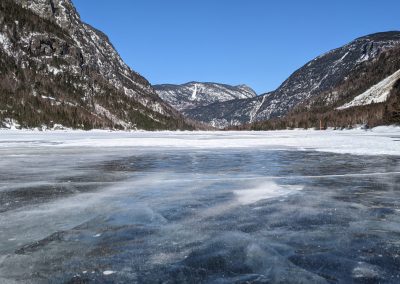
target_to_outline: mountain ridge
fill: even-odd
[[[182,84],[167,84],[153,85],[154,88],[158,95],[165,101],[179,111],[183,112],[184,114],[191,109],[211,104],[215,102],[223,102],[241,98],[252,98],[257,96],[256,92],[248,86],[243,84],[234,86],[225,84],[210,82],[202,82],[192,81]]]

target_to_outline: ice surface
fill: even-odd
[[[352,282],[396,282],[400,274],[400,187],[400,172],[399,129],[395,127],[382,127],[371,130],[330,131],[224,132],[184,132],[24,131],[0,130],[0,283],[26,282],[31,283],[155,283],[164,282],[264,283],[272,282],[289,283],[294,280],[305,283]]]

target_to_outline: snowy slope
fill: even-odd
[[[400,69],[393,74],[372,87],[363,93],[354,98],[353,100],[336,109],[344,109],[358,106],[367,105],[375,103],[385,102],[390,94],[390,92],[395,84],[400,78]]]
[[[194,82],[190,82],[185,84],[179,85],[166,84],[153,86],[157,93],[161,98],[179,111],[183,111],[194,108],[211,104],[211,103],[228,101],[236,99],[241,99],[252,98],[256,96],[256,92],[246,85],[231,86],[224,84],[214,83]]]

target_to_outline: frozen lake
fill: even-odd
[[[366,131],[356,130],[346,131],[208,132],[54,132],[0,131],[0,283],[302,283],[400,283],[400,129],[387,127]]]

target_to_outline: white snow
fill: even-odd
[[[56,75],[63,72],[63,70],[55,67],[53,66],[47,66],[48,71],[53,74]]]
[[[53,100],[57,100],[53,97],[52,97],[41,95],[41,98],[46,99]]]
[[[0,33],[0,47],[2,46],[6,54],[10,56],[13,56],[12,49],[12,44],[9,39],[8,36],[2,33]]]
[[[194,88],[191,98],[193,100],[195,100],[197,96],[197,83],[196,85],[195,83]]]
[[[264,183],[260,184],[253,188],[233,191],[237,198],[238,202],[244,205],[254,203],[260,200],[275,198],[281,196],[286,196],[295,192],[303,189],[302,187],[290,186],[285,187],[276,183],[272,181],[267,181]]]
[[[369,60],[371,56],[369,55],[371,54],[367,53],[365,54],[360,58],[357,60],[357,63],[361,63]]]
[[[264,103],[267,97],[268,97],[267,93],[266,95],[264,95],[261,102],[260,103],[256,103],[256,104],[252,110],[251,109],[250,116],[250,122],[254,122],[254,119],[257,114],[259,111],[261,107]]]
[[[94,105],[96,113],[96,114],[103,115],[112,121],[113,123],[118,124],[124,127],[125,128],[129,128],[130,124],[120,119],[113,114],[105,108],[102,106],[98,104],[96,104]]]
[[[400,69],[393,74],[386,78],[363,93],[354,98],[353,100],[347,103],[342,106],[336,109],[344,109],[357,106],[367,105],[375,103],[385,102],[388,98],[395,82],[400,79]]]
[[[4,44],[3,45],[7,43],[8,41],[8,39],[4,34],[0,33],[0,44]]]
[[[3,122],[3,124],[4,124],[6,128],[13,130],[15,130],[19,128],[20,128],[20,126],[19,122],[13,119],[6,118]],[[0,139],[1,141],[1,137],[0,135]]]
[[[345,53],[338,61],[338,63],[339,63],[343,61],[346,56],[347,58],[347,55],[351,52],[349,51]]]
[[[109,270],[105,270],[104,272],[103,270],[103,275],[107,275],[105,276],[110,275],[115,273],[115,271]]]
[[[6,147],[12,147],[24,142],[25,147],[37,147],[38,145],[46,147],[105,147],[128,147],[133,149],[170,148],[175,150],[198,149],[260,148],[274,149],[313,150],[325,152],[344,153],[360,155],[400,155],[400,128],[388,126],[375,128],[368,131],[357,129],[340,131],[329,130],[325,131],[305,130],[265,131],[260,132],[252,131],[236,132],[232,131],[198,132],[171,132],[167,131],[155,132],[138,131],[134,132],[87,131],[47,131],[43,132],[24,130],[0,130],[0,149]]]

